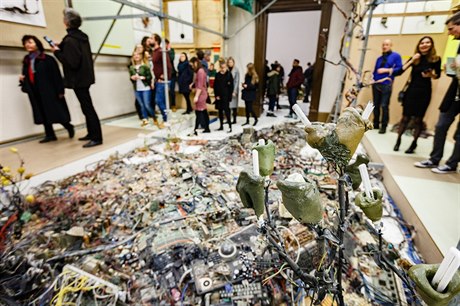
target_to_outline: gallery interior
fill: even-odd
[[[0,2],[0,305],[204,305],[208,306],[293,305],[460,305],[460,74],[460,0],[21,0]]]

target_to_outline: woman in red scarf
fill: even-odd
[[[57,140],[52,124],[55,123],[60,123],[67,129],[70,138],[74,137],[74,128],[70,121],[70,114],[64,96],[64,87],[62,77],[56,61],[53,57],[46,55],[42,44],[37,37],[30,35],[25,35],[22,39],[23,46],[29,54],[24,57],[22,72],[20,80],[22,91],[28,94],[32,108],[34,121],[35,124],[43,124],[45,131],[45,137],[38,142],[43,143]]]

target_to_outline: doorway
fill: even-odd
[[[308,62],[313,64],[315,61],[318,41],[319,27],[321,16],[321,10],[315,11],[286,12],[278,13],[270,13],[268,16],[268,25],[266,51],[266,59],[270,65],[276,61],[281,64],[285,71],[284,86],[287,81],[289,72],[291,69],[293,60],[298,59],[304,71],[307,67]],[[295,34],[292,33],[295,28]]]
[[[320,60],[327,47],[328,34],[332,12],[332,2],[326,1],[320,2],[316,0],[278,0],[262,13],[258,17],[255,22],[256,28],[256,35],[254,61],[258,75],[264,75],[265,60],[267,57],[268,25],[269,15],[274,13],[303,12],[320,12],[320,21],[316,25],[316,31],[317,35],[314,61],[315,67],[313,78],[315,81],[312,88],[309,118],[315,122],[318,118],[318,111],[323,74],[324,64],[324,60]],[[263,96],[263,84],[259,84],[258,98],[257,98],[254,109],[260,114],[262,110]],[[284,36],[298,36],[299,34],[308,32],[308,30],[302,31],[302,29],[294,28],[289,20],[284,26],[290,34]],[[255,2],[256,6],[255,13],[263,10],[272,1],[268,0],[260,0]],[[285,69],[289,73],[292,63],[292,58]],[[305,64],[306,58],[299,57],[299,60]]]

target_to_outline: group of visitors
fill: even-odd
[[[405,153],[410,154],[414,153],[417,146],[417,141],[425,126],[423,119],[430,103],[432,91],[432,79],[438,79],[441,74],[441,59],[436,51],[433,39],[429,36],[423,36],[417,43],[414,54],[403,64],[400,55],[392,50],[392,42],[388,38],[382,42],[382,55],[377,59],[373,73],[374,79],[373,89],[374,113],[374,128],[379,130],[380,135],[386,133],[386,129],[389,122],[389,105],[394,78],[411,68],[410,75],[400,98],[403,110],[402,117],[398,126],[398,135],[393,150],[399,151],[402,136],[412,120],[414,126],[413,135],[413,141]],[[428,160],[417,162],[413,165],[420,168],[432,168],[433,173],[455,173],[460,159],[460,120],[454,136],[455,140],[454,150],[451,156],[444,165],[439,165],[443,154],[447,133],[456,116],[460,113],[460,105],[458,75],[451,75],[452,79],[451,85],[445,95],[440,107],[440,115],[435,130],[433,149]],[[449,34],[460,40],[460,13],[456,13],[446,21]],[[460,68],[454,62],[450,68],[460,72]],[[456,54],[460,55],[460,46]]]
[[[174,64],[175,52],[166,39],[166,50],[169,55],[167,59],[168,67],[168,74],[171,108],[175,112],[175,84],[177,80],[178,91],[184,98],[186,105],[185,115],[195,110],[196,120],[193,134],[197,135],[197,130],[201,127],[204,133],[209,133],[209,115],[207,111],[207,104],[213,104],[218,112],[220,127],[216,130],[220,131],[224,130],[224,124],[228,124],[228,132],[232,132],[232,124],[236,124],[237,118],[239,96],[241,87],[241,97],[245,102],[246,115],[247,121],[242,126],[249,124],[250,116],[254,118],[253,126],[257,124],[258,120],[252,105],[256,98],[256,92],[259,81],[258,76],[252,63],[247,65],[247,72],[244,77],[244,81],[240,83],[240,74],[233,57],[221,58],[215,63],[210,62],[210,51],[196,50],[196,56],[189,59],[188,54],[184,52],[180,54],[177,69]],[[164,93],[162,60],[161,55],[161,37],[154,33],[151,37],[145,37],[141,44],[137,45],[134,49],[129,69],[130,77],[134,87],[137,107],[142,126],[149,124],[148,117],[152,118],[154,123],[162,128],[164,123],[157,123],[155,112],[155,105],[159,108],[163,116],[163,122],[167,121],[166,107],[162,93]],[[211,101],[212,95],[207,91],[210,86],[213,90],[213,101]],[[191,96],[194,90],[194,97],[192,104]]]
[[[163,128],[168,119],[166,107],[166,86],[169,87],[170,109],[175,112],[175,83],[186,102],[185,114],[190,114],[194,109],[196,116],[194,135],[201,126],[205,134],[210,132],[207,104],[214,104],[218,112],[220,124],[219,131],[224,130],[224,124],[228,124],[228,132],[232,132],[232,126],[237,120],[239,94],[245,103],[246,121],[243,125],[250,125],[250,116],[254,118],[253,126],[259,122],[253,107],[260,81],[253,63],[248,63],[245,75],[241,79],[233,57],[221,58],[214,64],[210,62],[210,51],[197,50],[196,55],[189,60],[186,52],[181,53],[177,68],[174,64],[175,52],[166,38],[162,48],[162,38],[156,33],[150,37],[146,37],[135,47],[129,68],[130,79],[134,88],[138,113],[142,126],[149,124],[149,116],[159,128]],[[51,42],[52,51],[63,67],[64,75],[63,80],[56,60],[51,56],[45,54],[43,45],[38,38],[32,35],[25,35],[22,39],[23,46],[28,53],[24,58],[22,72],[19,79],[22,90],[28,94],[35,124],[44,124],[45,136],[39,143],[45,143],[57,140],[52,124],[61,123],[71,139],[75,135],[64,93],[64,88],[74,89],[86,119],[87,135],[78,139],[86,142],[84,148],[101,145],[103,140],[100,122],[92,102],[89,88],[95,81],[93,62],[88,36],[80,30],[82,20],[77,11],[67,8],[64,12],[64,24],[68,32],[60,43]],[[392,42],[388,38],[382,42],[382,55],[377,59],[373,73],[374,127],[382,134],[386,133],[389,117],[389,104],[394,78],[412,68],[402,100],[403,113],[398,128],[398,136],[393,149],[398,152],[401,144],[401,138],[412,119],[414,123],[413,141],[405,153],[410,154],[415,152],[417,141],[424,127],[423,119],[430,103],[432,88],[431,80],[439,78],[441,73],[441,60],[436,51],[433,39],[429,36],[423,36],[416,45],[414,55],[403,64],[400,55],[392,50]],[[428,160],[416,163],[417,167],[430,168],[437,173],[455,172],[460,158],[460,122],[456,130],[454,152],[444,166],[439,166],[448,130],[460,111],[458,75],[452,75],[453,80],[440,107],[441,113],[436,127],[433,150]],[[314,65],[308,64],[304,72],[298,59],[294,59],[286,86],[290,108],[288,119],[297,117],[292,109],[296,102],[301,86],[305,87],[304,102],[309,102],[309,93],[311,88]],[[283,85],[284,69],[276,60],[269,69],[267,60],[263,84],[270,105],[266,116],[275,117],[275,106],[279,107],[279,96]],[[447,19],[448,33],[460,40],[460,12]],[[211,85],[215,97],[212,102],[207,90]],[[156,106],[162,115],[162,123],[156,119]],[[460,71],[454,61],[451,68]],[[168,71],[165,76],[164,62]],[[193,103],[190,96],[194,90]]]
[[[92,56],[88,36],[79,29],[82,23],[80,15],[74,9],[65,9],[63,20],[67,30],[67,34],[60,43],[52,42],[51,46],[54,56],[63,64],[64,78],[63,80],[56,61],[53,57],[45,54],[43,45],[39,39],[32,35],[24,35],[21,42],[28,53],[24,58],[22,72],[19,78],[22,91],[28,94],[33,113],[34,124],[44,124],[45,136],[39,143],[45,143],[57,140],[52,124],[59,123],[67,130],[70,138],[74,138],[75,132],[64,95],[64,88],[73,89],[80,103],[82,111],[86,119],[87,135],[78,139],[87,142],[83,145],[84,149],[102,144],[102,132],[99,119],[93,105],[89,90],[90,86],[94,84],[95,80]]]
[[[304,88],[304,97],[303,102],[308,103],[310,102],[309,98],[313,79],[313,66],[309,61],[307,64],[307,68],[303,72],[299,59],[294,59],[290,73],[288,74],[289,78],[286,85],[290,111],[286,118],[297,118],[296,113],[292,110],[292,106],[296,104],[302,84]],[[265,70],[265,91],[269,104],[269,108],[267,114],[270,117],[276,117],[274,112],[275,108],[279,109],[279,96],[284,86],[284,69],[281,64],[277,61],[271,64],[271,68],[268,67],[268,61],[264,61],[266,65]]]

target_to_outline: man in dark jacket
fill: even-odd
[[[439,118],[435,128],[435,132],[432,151],[428,160],[417,162],[413,165],[420,168],[433,168],[432,172],[440,174],[456,173],[458,164],[460,161],[460,120],[458,121],[456,130],[454,136],[455,141],[453,153],[446,162],[445,165],[439,165],[444,153],[444,147],[448,130],[460,112],[459,74],[460,68],[457,63],[455,69],[457,72],[457,76],[453,77],[450,85],[439,108],[440,112]],[[448,33],[458,40],[460,39],[460,12],[457,12],[446,21]],[[457,58],[460,54],[460,46],[457,51]]]
[[[293,63],[293,67],[289,75],[289,79],[286,85],[288,92],[288,97],[290,106],[290,110],[289,115],[288,115],[284,117],[291,118],[295,118],[297,117],[294,112],[292,108],[296,103],[297,98],[298,94],[298,91],[304,80],[303,70],[301,66],[298,64],[300,63],[298,59],[294,59]]]
[[[68,8],[64,10],[64,23],[67,29],[68,34],[63,39],[61,43],[55,43],[56,47],[52,47],[54,54],[63,65],[64,75],[64,87],[73,89],[80,103],[83,114],[85,115],[88,134],[78,140],[86,141],[90,141],[82,146],[88,148],[102,144],[102,134],[100,122],[97,114],[94,108],[89,91],[90,86],[95,83],[92,55],[88,36],[79,29],[82,23],[79,13],[72,9]]]
[[[274,110],[276,102],[279,93],[280,81],[279,82],[280,75],[279,77],[280,65],[278,64],[272,64],[272,69],[267,75],[268,79],[267,86],[267,94],[269,101],[269,109],[267,113],[267,116],[272,117],[276,117],[275,113],[274,115]]]
[[[307,64],[307,68],[304,72],[304,83],[305,89],[304,98],[303,102],[308,103],[309,103],[309,99],[312,83],[313,77],[313,73],[314,65],[312,65],[309,61]]]

